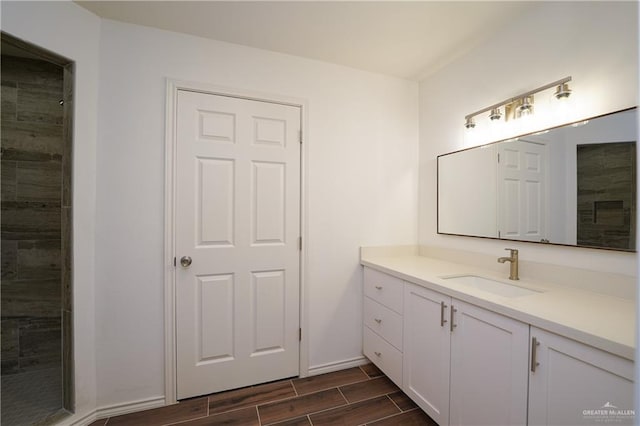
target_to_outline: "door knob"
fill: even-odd
[[[180,263],[182,267],[188,267],[191,265],[192,261],[191,257],[187,256],[183,256],[180,260]]]

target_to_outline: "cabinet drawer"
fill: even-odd
[[[382,337],[388,342],[398,349],[402,350],[403,332],[403,323],[402,316],[397,313],[365,296],[364,311],[364,321],[365,325]]]
[[[364,326],[363,347],[363,351],[366,356],[398,386],[402,388],[402,353],[387,342],[370,329]]]
[[[403,281],[399,279],[372,269],[364,267],[364,294],[372,299],[393,310],[401,314],[403,310]]]

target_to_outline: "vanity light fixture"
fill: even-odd
[[[568,83],[564,82],[566,83],[559,84],[556,89],[555,96],[558,100],[566,99],[570,96],[572,91],[571,90],[568,85]]]
[[[465,128],[468,129],[472,129],[475,127],[475,123],[472,117],[467,117],[465,124]]]
[[[519,104],[517,108],[519,115],[520,116],[528,115],[532,114],[533,110],[533,95],[528,95],[530,96],[524,96],[519,102]]]
[[[555,97],[559,100],[568,98],[572,92],[568,85],[573,77],[569,76],[562,79],[521,94],[485,108],[465,116],[465,128],[470,129],[475,127],[474,117],[486,112],[490,112],[489,117],[491,121],[499,120],[502,116],[501,107],[505,107],[505,120],[513,119],[526,116],[533,113],[534,95],[545,90],[556,87]]]

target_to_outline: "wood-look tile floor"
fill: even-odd
[[[197,426],[226,425],[251,426],[271,425],[292,426],[374,425],[378,426],[397,425],[436,426],[435,422],[422,411],[394,384],[371,363],[363,366],[306,378],[290,379],[189,399],[174,405],[95,421],[89,426],[113,426],[117,425],[154,426],[166,425]]]

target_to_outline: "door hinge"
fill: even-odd
[[[303,237],[299,236],[298,241],[298,250],[301,251],[302,249],[302,238]]]
[[[174,267],[177,266],[177,259],[178,258],[174,257],[173,262]]]
[[[501,232],[502,231],[498,230],[498,238],[502,237],[501,236]]]
[[[500,163],[500,155],[498,152],[497,157],[497,162]]]
[[[303,340],[302,339],[302,330],[303,329],[299,328],[299,341]]]
[[[302,130],[299,130],[299,143],[302,144],[303,142],[303,135]]]

